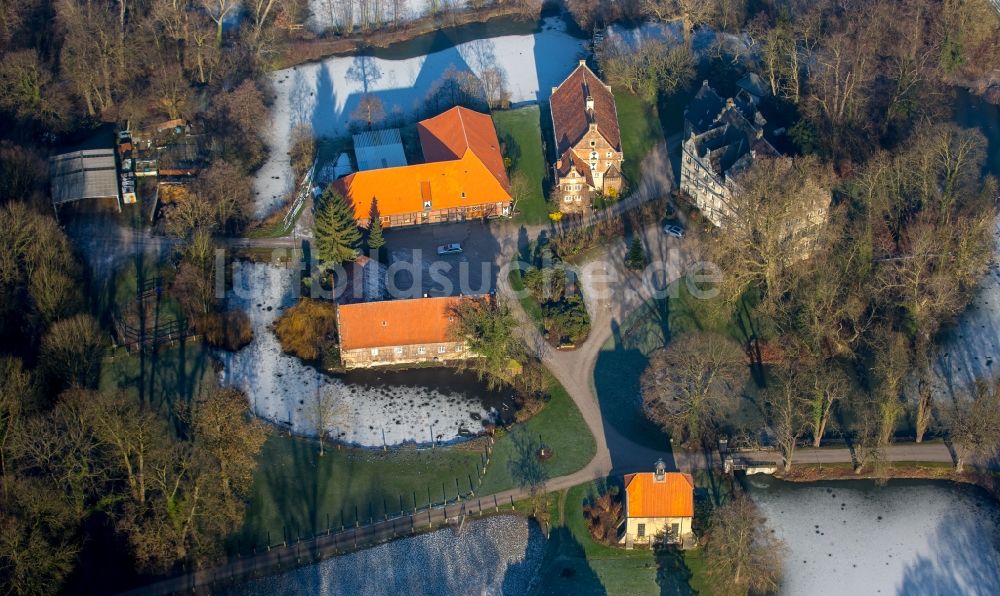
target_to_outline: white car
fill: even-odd
[[[684,238],[685,233],[683,229],[676,225],[669,224],[664,226],[663,231],[667,234],[676,238]]]
[[[450,244],[442,245],[437,248],[437,255],[449,255],[462,253],[463,249],[459,243],[452,243]]]

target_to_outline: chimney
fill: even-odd
[[[657,482],[663,482],[665,479],[665,473],[666,473],[664,460],[663,462],[662,458],[657,460],[655,464],[654,480]]]
[[[735,107],[735,103],[732,97],[726,99],[726,104],[727,108],[733,108]]]
[[[587,95],[585,100],[586,104],[586,110],[591,113],[594,109],[594,99],[591,95]]]
[[[579,66],[586,66],[586,61],[585,59],[581,59],[580,61],[579,59]]]

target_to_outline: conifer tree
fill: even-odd
[[[316,211],[315,228],[317,255],[321,263],[329,268],[339,263],[353,259],[356,255],[361,239],[361,233],[355,222],[353,209],[343,196],[330,186],[322,194]]]
[[[379,251],[385,244],[381,221],[381,217],[377,202],[377,198],[373,197],[371,204],[369,216],[369,222],[367,244],[370,251]]]

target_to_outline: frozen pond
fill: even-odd
[[[542,558],[545,542],[543,535],[535,523],[519,516],[497,516],[467,523],[461,533],[448,529],[395,541],[278,575],[255,580],[234,589],[232,593],[255,595],[296,594],[352,595],[407,594],[463,595],[482,594],[525,594]]]
[[[232,306],[244,309],[250,317],[255,339],[238,353],[223,352],[220,357],[224,365],[222,381],[245,390],[256,414],[305,435],[316,436],[316,404],[319,399],[330,405],[334,418],[327,427],[328,434],[347,444],[378,447],[409,442],[430,443],[432,434],[437,441],[449,442],[482,430],[483,422],[496,419],[506,407],[505,394],[490,391],[468,376],[442,367],[408,371],[358,371],[339,378],[323,374],[294,357],[283,353],[271,327],[280,314],[297,300],[297,271],[262,263],[243,263],[238,266],[229,300]]]
[[[1000,525],[997,504],[976,487],[943,483],[894,481],[882,489],[865,480],[810,484],[785,483],[765,476],[748,477],[751,495],[762,508],[769,524],[789,547],[781,594],[793,595],[850,594],[898,594],[903,595],[1000,594],[1000,556],[995,545]]]
[[[386,114],[408,117],[423,108],[428,93],[450,68],[480,74],[488,68],[497,67],[502,71],[514,102],[543,100],[584,55],[583,41],[568,34],[564,20],[555,17],[546,19],[538,32],[520,35],[508,35],[470,41],[424,55],[396,60],[366,56],[332,57],[322,61],[273,72],[269,74],[276,97],[271,108],[272,122],[267,134],[270,153],[268,160],[256,175],[257,209],[261,214],[275,207],[293,187],[288,153],[290,133],[295,126],[303,123],[319,137],[334,137],[347,134],[347,126],[363,95],[373,95],[381,101]]]

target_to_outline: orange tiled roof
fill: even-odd
[[[342,350],[374,348],[439,343],[454,341],[449,331],[453,321],[453,309],[462,303],[476,298],[468,297],[433,297],[347,304],[338,306],[338,328]]]
[[[335,182],[336,188],[354,205],[356,219],[367,219],[372,198],[377,198],[381,215],[390,216],[424,211],[424,200],[431,200],[431,210],[450,209],[490,203],[510,201],[509,184],[491,117],[462,107],[457,107],[417,124],[426,163],[356,172]]]
[[[582,61],[577,68],[550,95],[550,107],[556,143],[556,152],[559,156],[578,143],[588,131],[592,120],[597,126],[597,130],[615,150],[621,150],[621,138],[614,96],[609,88]],[[593,99],[594,109],[592,114],[587,114],[586,101],[588,94]]]
[[[626,475],[624,479],[626,494],[626,509],[628,517],[694,517],[694,501],[693,496],[694,482],[691,474],[672,472],[667,472],[662,482],[656,482],[654,473],[639,473]]]

